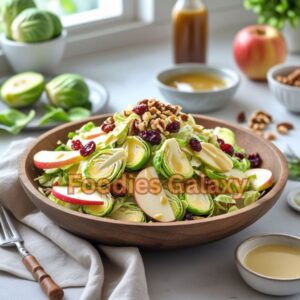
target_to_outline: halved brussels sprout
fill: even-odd
[[[131,171],[135,171],[140,169],[146,164],[149,159],[151,154],[151,150],[147,142],[145,142],[142,138],[135,136],[131,136],[127,137],[127,146],[128,154],[126,168]]]
[[[187,206],[187,202],[186,202],[183,200],[177,195],[175,195],[166,190],[166,195],[169,202],[174,213],[176,220],[178,221],[183,219],[185,215]]]
[[[33,0],[6,0],[2,5],[2,17],[4,24],[4,26],[5,34],[8,39],[12,39],[12,37],[11,26],[15,18],[24,10],[30,8],[35,8],[36,6]]]
[[[235,146],[236,142],[236,139],[235,134],[231,129],[223,127],[217,127],[214,129],[214,133],[218,138],[223,140],[226,144],[231,144],[229,145]]]
[[[236,206],[236,200],[233,199],[230,195],[220,194],[214,198],[214,200],[216,211],[215,213],[218,214],[225,213],[229,211],[229,210],[232,206]]]
[[[73,204],[63,201],[62,201],[58,199],[54,196],[51,193],[48,197],[49,199],[57,204],[66,208],[67,208],[77,211],[80,209],[80,205]]]
[[[89,90],[88,86],[84,80],[80,75],[74,74],[61,74],[50,81],[46,86],[46,92],[50,103],[56,106],[61,107],[65,109],[69,109],[73,107],[78,107],[82,106],[84,107],[89,104],[90,104],[89,99]]]
[[[31,105],[39,100],[44,88],[44,78],[41,74],[33,72],[24,72],[26,73],[21,73],[17,75],[13,76],[3,83],[1,90],[1,96],[3,101],[9,106],[13,108],[22,108]]]
[[[175,138],[171,138],[166,140],[163,144],[161,148],[156,152],[153,159],[153,163],[156,171],[166,178],[168,178],[174,175],[180,175],[187,179],[192,177],[194,173],[193,168],[185,153],[181,150],[179,145]]]
[[[120,177],[124,171],[126,165],[127,155],[126,151],[123,149],[117,148],[115,149],[106,149],[102,150],[91,158],[84,167],[83,173],[86,178],[91,178],[95,180],[105,179],[111,182]]]
[[[231,159],[221,150],[212,144],[204,142],[201,143],[203,149],[199,152],[194,152],[194,155],[197,157],[206,165],[211,169],[216,171],[222,173],[230,171],[233,167],[233,163]]]
[[[54,30],[53,29],[53,34],[52,38],[58,37],[61,33],[63,28],[60,18],[55,14],[51,12],[47,11],[46,11],[51,19],[53,24]]]
[[[212,210],[213,210],[214,206],[214,204],[211,196],[210,195],[202,194],[198,193],[200,194],[186,194],[185,196],[187,204],[187,210],[195,215],[201,216],[204,215],[209,215]]]
[[[112,212],[109,217],[116,220],[122,221],[133,222],[142,223],[147,221],[146,216],[143,212],[135,203],[131,202],[125,202],[121,201],[121,202],[116,203],[114,208]]]
[[[12,35],[13,39],[19,42],[30,43],[36,43],[46,41],[53,37],[54,30],[54,26],[51,18],[47,12],[40,10],[36,8],[28,8],[21,12],[14,20],[12,24]]]
[[[109,194],[105,195],[101,195],[101,200],[105,203],[102,205],[84,205],[83,204],[82,209],[84,213],[96,216],[101,217],[108,215],[112,210],[114,204],[114,200],[112,196]]]

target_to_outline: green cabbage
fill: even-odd
[[[4,25],[4,29],[6,37],[10,39],[12,39],[12,35],[11,26],[15,18],[24,10],[28,8],[32,8],[36,7],[36,6],[33,0],[5,0],[2,9],[2,17]]]
[[[63,74],[56,77],[49,82],[46,86],[46,92],[50,103],[57,107],[61,107],[65,109],[69,109],[73,107],[78,107],[82,106],[85,107],[90,104],[89,99],[89,89],[86,83],[83,78],[79,75],[75,74]]]
[[[36,43],[46,41],[52,38],[54,34],[54,25],[52,19],[47,12],[40,10],[36,8],[28,8],[20,13],[15,19],[12,24],[12,35],[13,39],[19,42],[30,43]]]

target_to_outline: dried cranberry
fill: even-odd
[[[179,131],[180,129],[180,122],[176,121],[174,121],[170,122],[166,127],[166,130],[171,133],[175,133]]]
[[[143,115],[147,110],[148,112],[148,106],[145,104],[141,104],[137,105],[136,107],[134,107],[132,111],[138,115]]]
[[[188,211],[185,215],[184,219],[187,220],[193,220],[193,214],[189,212]]]
[[[103,123],[105,124],[102,124],[101,128],[105,133],[109,133],[110,132],[115,128],[115,124],[109,124]]]
[[[225,144],[224,140],[219,138],[217,140],[219,144],[220,145],[221,145]]]
[[[72,140],[72,144],[71,146],[72,150],[80,150],[82,147],[83,146],[80,140]]]
[[[153,145],[159,145],[161,142],[161,136],[159,131],[151,130],[145,130],[140,133],[141,138],[150,143]]]
[[[86,157],[90,155],[95,152],[96,148],[96,145],[94,141],[90,141],[90,142],[83,146],[80,150],[80,152],[81,156]]]
[[[235,153],[235,155],[234,153],[235,157],[239,158],[240,160],[244,159],[245,155],[242,153]]]
[[[251,168],[257,168],[261,166],[262,162],[261,156],[257,153],[255,154],[250,154],[248,157],[249,160],[251,165]]]
[[[224,143],[225,144],[221,144],[220,146],[221,150],[231,156],[234,154],[234,149],[232,145]]]
[[[196,138],[191,138],[189,142],[190,148],[194,151],[199,152],[203,149],[202,148],[200,141]]]

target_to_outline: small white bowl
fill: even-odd
[[[239,86],[240,80],[239,76],[235,71],[225,68],[194,63],[187,64],[180,64],[161,72],[157,76],[157,84],[160,91],[167,101],[171,103],[180,105],[184,111],[194,113],[203,113],[217,110],[226,106]],[[218,90],[204,91],[185,92],[169,86],[164,83],[174,76],[182,74],[192,73],[207,74],[217,76],[225,80],[226,84],[224,88]]]
[[[296,196],[299,195],[300,195],[300,190],[299,188],[297,189],[292,191],[288,194],[287,199],[288,204],[296,211],[300,213],[300,205],[298,205],[295,201]]]
[[[15,72],[34,71],[44,73],[51,73],[58,64],[62,59],[64,52],[66,42],[67,34],[66,30],[63,30],[60,36],[54,39],[47,41],[39,43],[22,43],[10,40],[6,38],[4,34],[1,35],[1,42],[3,50],[9,62],[15,71]]]
[[[276,80],[276,76],[281,75],[285,76],[289,74],[296,69],[300,67],[300,65],[290,64],[281,64],[273,67],[268,71],[267,77],[270,89],[278,101],[291,112],[298,113],[300,112],[300,87],[296,87],[287,85],[281,83]]]
[[[258,291],[262,293],[271,295],[280,296],[285,296],[300,293],[300,278],[290,279],[276,279],[259,274],[253,271],[246,267],[244,262],[247,255],[250,251],[259,246],[274,244],[282,244],[291,246],[296,247],[300,249],[300,238],[294,236],[282,234],[273,234],[269,235],[256,236],[246,240],[239,245],[236,250],[235,255],[236,264],[240,274],[244,280],[249,286]]]

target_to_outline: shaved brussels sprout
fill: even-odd
[[[147,221],[146,216],[143,212],[134,202],[121,200],[115,204],[114,208],[112,212],[109,216],[112,219],[122,221],[133,222],[142,223]]]
[[[260,198],[261,193],[257,191],[248,191],[243,194],[244,204],[244,206],[246,206],[250,205],[255,202]]]
[[[204,215],[209,215],[213,209],[214,208],[214,204],[211,195],[201,194],[186,194],[187,210],[195,215],[201,216]]]
[[[135,136],[129,136],[127,139],[127,144],[128,156],[127,161],[126,168],[131,171],[135,171],[141,169],[146,164],[149,159],[151,154],[151,150],[150,147],[147,142],[145,142],[142,138]]]
[[[91,178],[95,180],[105,179],[111,182],[120,177],[124,171],[126,165],[127,155],[126,151],[123,149],[117,148],[115,149],[106,149],[102,150],[95,155],[88,161],[84,167],[83,171],[83,175],[87,178]]]
[[[4,28],[5,34],[8,39],[12,39],[12,35],[11,26],[14,20],[20,13],[26,9],[31,8],[35,8],[36,6],[33,0],[5,0],[3,4],[2,5],[2,19],[4,24]]]
[[[166,190],[166,195],[173,211],[176,218],[176,220],[181,220],[184,218],[186,211],[187,205],[188,204],[177,195],[175,195]]]
[[[161,148],[156,152],[153,159],[153,163],[155,168],[157,172],[166,178],[168,178],[174,175],[179,175],[183,176],[183,178],[187,179],[192,177],[194,173],[192,166],[186,155],[180,148],[178,143],[175,138],[171,138],[166,140],[163,144]]]
[[[47,12],[40,10],[36,8],[30,8],[21,12],[14,20],[12,24],[12,35],[13,39],[19,42],[30,43],[36,43],[46,41],[53,37],[54,30],[54,26],[51,18]]]
[[[83,204],[82,209],[84,213],[96,216],[101,217],[108,215],[112,210],[114,204],[114,200],[112,196],[109,194],[105,195],[101,195],[101,200],[105,203],[101,205],[84,205]]]
[[[90,104],[89,99],[89,89],[86,83],[83,78],[79,75],[75,74],[63,74],[56,77],[49,82],[46,86],[46,92],[50,103],[57,107],[61,107],[65,109],[69,109],[73,107],[78,107],[82,106],[84,107],[89,104]]]
[[[49,199],[57,204],[66,208],[67,208],[77,211],[80,209],[80,205],[72,204],[68,202],[62,201],[58,199],[54,196],[51,193],[48,197]]]

